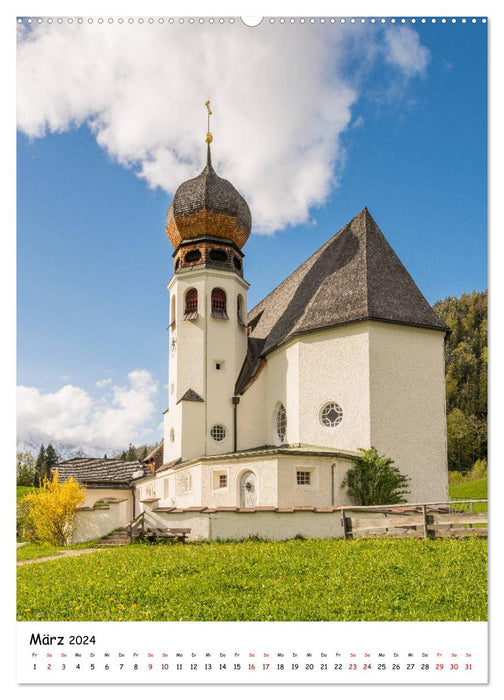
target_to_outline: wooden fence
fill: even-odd
[[[482,536],[488,536],[488,512],[479,512],[480,505],[474,509],[474,504],[488,504],[487,498],[462,500],[432,503],[374,506],[349,506],[341,509],[343,531],[345,539],[385,536],[402,538],[407,537],[424,538]]]

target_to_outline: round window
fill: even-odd
[[[286,410],[282,403],[280,405],[277,412],[276,421],[276,428],[278,437],[282,443],[284,441],[286,434],[287,421]]]
[[[217,441],[223,441],[226,436],[226,429],[221,425],[216,425],[211,428],[211,429],[210,433],[212,438]]]
[[[336,402],[331,402],[324,405],[321,411],[320,415],[320,419],[322,424],[327,427],[335,427],[342,421],[343,413],[342,409]]]

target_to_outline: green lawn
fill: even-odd
[[[18,620],[370,620],[487,620],[486,540],[383,540],[293,540],[285,542],[248,541],[233,543],[203,543],[183,545],[133,545],[71,558],[18,566]]]
[[[75,550],[94,547],[92,546],[100,540],[94,540],[89,542],[66,546],[62,545],[57,546],[49,544],[45,544],[28,543],[17,549],[17,561],[23,561],[33,559],[37,559],[45,557],[57,555],[63,551],[68,550]]]
[[[460,499],[484,499],[488,498],[488,481],[487,477],[451,485],[450,486],[449,490],[451,498],[455,500]],[[488,503],[475,503],[472,507],[473,512],[488,512]],[[468,512],[470,508],[469,504],[462,504],[457,508]]]
[[[457,484],[450,485],[450,498],[481,499],[486,499],[488,496],[488,481],[487,477],[482,478]]]

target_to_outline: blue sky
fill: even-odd
[[[213,98],[214,161],[218,174],[231,180],[249,200],[256,228],[245,247],[245,275],[250,284],[250,308],[366,205],[429,302],[486,287],[487,188],[486,183],[486,24],[472,24],[408,24],[407,33],[386,34],[384,27],[339,26],[336,47],[328,27],[306,27],[307,53],[292,82],[275,83],[290,55],[289,27],[269,27],[266,48],[257,43],[257,60],[273,65],[271,82],[237,84],[255,52],[229,60],[236,48],[232,41],[222,47],[222,63],[216,62],[217,85],[193,67],[182,63],[174,73],[152,75],[156,40],[150,54],[140,54],[118,93],[101,87],[115,86],[117,70],[129,62],[120,41],[110,50],[115,76],[102,73],[92,54],[104,39],[89,34],[68,61],[72,77],[85,57],[87,88],[79,93],[75,80],[67,82],[55,31],[26,43],[18,90],[21,98],[18,144],[18,383],[22,388],[20,433],[114,449],[98,424],[116,428],[121,443],[159,440],[160,415],[167,403],[168,283],[172,269],[172,249],[164,233],[164,217],[175,185],[200,171],[204,162],[205,99]],[[35,94],[28,89],[41,68],[52,87]],[[189,28],[198,48],[200,27]],[[257,40],[252,33],[244,38],[251,48]]]

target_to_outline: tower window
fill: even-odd
[[[227,262],[228,259],[226,251],[221,249],[211,249],[209,255],[210,260],[217,262]]]
[[[281,403],[277,411],[276,420],[276,429],[278,437],[280,442],[284,442],[286,435],[287,422],[286,409]]]
[[[211,437],[216,441],[221,441],[225,439],[226,435],[226,430],[224,426],[220,425],[216,425],[214,426],[213,426],[210,432]]]
[[[198,292],[196,288],[192,288],[187,291],[185,298],[185,307],[184,320],[191,320],[197,318],[198,306]]]
[[[240,260],[237,256],[233,256],[233,264],[235,268],[239,271],[241,271],[242,267],[242,264]]]
[[[343,413],[342,409],[337,403],[333,402],[329,402],[322,407],[320,414],[320,420],[322,424],[326,427],[336,427],[342,421]]]
[[[184,259],[186,263],[194,263],[200,260],[201,258],[201,252],[198,250],[191,250],[186,254]]]
[[[176,299],[175,294],[172,298],[171,305],[171,324],[172,329],[175,329],[176,325]]]
[[[211,313],[212,317],[222,319],[228,319],[227,313],[226,294],[224,290],[220,288],[213,288],[211,295]]]
[[[240,293],[237,297],[237,318],[241,325],[245,325],[244,320],[243,307],[244,303],[243,302],[243,298],[241,294]]]

